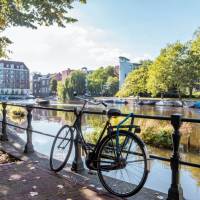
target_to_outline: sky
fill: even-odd
[[[31,72],[40,72],[44,74],[58,72],[70,68],[76,69],[84,67],[91,69],[96,69],[97,67],[111,65],[119,65],[118,56],[125,56],[133,62],[138,62],[144,59],[153,59],[159,55],[160,49],[165,47],[168,43],[172,43],[178,41],[185,42],[192,39],[193,33],[200,25],[200,0],[119,0],[88,0],[86,4],[74,3],[74,9],[69,13],[74,17],[78,18],[78,22],[66,26],[66,28],[59,28],[55,25],[51,27],[40,27],[36,30],[20,27],[9,28],[3,33],[11,39],[13,43],[9,48],[12,52],[9,60],[22,61],[27,65]]]

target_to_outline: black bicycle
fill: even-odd
[[[88,169],[97,171],[99,179],[106,190],[115,195],[121,197],[128,197],[137,193],[144,185],[148,175],[149,169],[149,158],[144,143],[137,135],[140,131],[140,127],[135,125],[134,124],[134,114],[132,113],[128,114],[118,125],[114,126],[111,123],[111,118],[122,115],[119,109],[111,109],[107,111],[108,119],[104,127],[96,144],[94,145],[86,142],[82,132],[79,127],[85,106],[88,102],[97,105],[102,104],[108,106],[103,102],[98,102],[82,97],[77,97],[85,102],[79,112],[76,108],[76,118],[72,126],[68,125],[64,125],[58,132],[53,142],[50,155],[50,169],[57,172],[63,169],[69,158],[72,150],[75,134],[78,134],[82,148],[86,155],[85,163]],[[131,119],[130,124],[126,125],[123,124],[129,119]]]

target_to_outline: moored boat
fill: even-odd
[[[37,99],[36,102],[37,104],[42,105],[49,105],[50,103],[50,101],[45,99]]]
[[[128,104],[128,101],[123,99],[115,99],[114,102],[116,104]]]

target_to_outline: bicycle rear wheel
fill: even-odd
[[[63,169],[63,168],[66,164],[70,156],[72,150],[73,144],[73,132],[70,126],[66,125],[64,125],[58,132],[53,142],[50,155],[50,167],[53,171],[57,172]]]
[[[130,132],[121,130],[119,133],[119,150],[120,154],[121,155],[117,156],[116,141],[117,136],[116,131],[105,137],[102,141],[99,147],[97,154],[98,155],[97,160],[97,170],[99,178],[102,184],[106,190],[115,195],[121,197],[128,197],[133,195],[137,193],[144,185],[147,178],[149,169],[148,168],[148,162],[149,162],[145,147],[143,143],[137,136]]]

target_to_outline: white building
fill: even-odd
[[[137,63],[131,63],[130,60],[125,57],[119,57],[119,64],[120,62],[119,69],[119,89],[122,86],[125,80],[125,79],[130,72],[135,69],[141,64]]]

